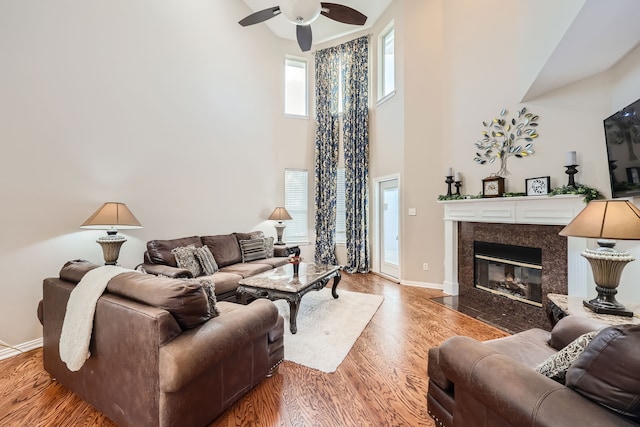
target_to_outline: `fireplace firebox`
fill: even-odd
[[[536,248],[479,241],[474,241],[474,286],[479,289],[538,307],[542,307],[542,248]]]

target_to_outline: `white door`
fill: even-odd
[[[400,271],[399,267],[400,263],[399,220],[399,200],[398,179],[390,179],[379,183],[379,226],[380,224],[379,237],[380,272],[386,275],[396,278],[400,278]]]

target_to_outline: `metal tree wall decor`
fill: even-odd
[[[534,154],[533,145],[533,140],[538,137],[537,129],[539,116],[527,112],[526,108],[523,108],[515,113],[515,117],[508,121],[505,118],[508,112],[505,108],[500,113],[500,118],[495,118],[488,122],[482,122],[485,129],[482,133],[483,138],[474,144],[478,150],[474,161],[479,164],[494,163],[496,159],[500,159],[500,168],[496,175],[501,177],[505,177],[510,173],[507,169],[507,159],[512,156],[519,158],[525,157]]]

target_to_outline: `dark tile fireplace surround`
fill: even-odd
[[[550,330],[551,326],[548,321],[544,309],[548,301],[546,295],[550,293],[567,294],[567,238],[557,235],[564,226],[558,225],[539,225],[471,222],[458,222],[458,271],[459,295],[455,297],[444,297],[442,302],[464,313],[512,333],[536,327]],[[474,287],[474,242],[485,242],[542,249],[542,308]]]

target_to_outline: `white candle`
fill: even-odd
[[[453,171],[451,167],[449,167],[446,172],[446,176],[453,176]]]
[[[459,182],[460,180],[461,182],[461,174],[458,172],[456,172],[455,175],[455,181]]]
[[[566,162],[565,166],[567,166],[576,165],[577,163],[576,155],[576,151],[568,151],[566,154]]]

